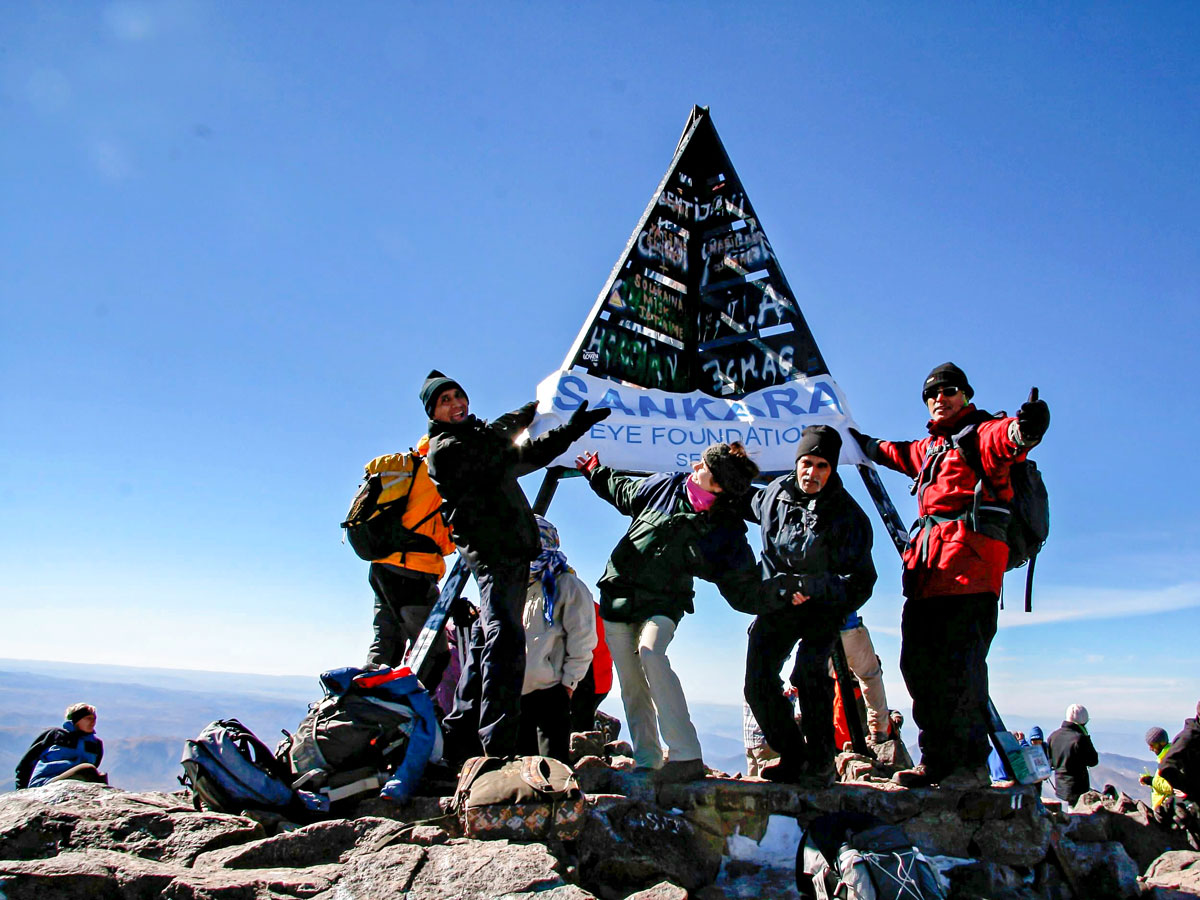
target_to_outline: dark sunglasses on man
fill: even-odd
[[[949,398],[958,395],[962,389],[960,387],[949,385],[928,388],[923,394],[923,399],[927,401],[935,398],[940,394],[945,397]]]

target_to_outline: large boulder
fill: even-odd
[[[510,895],[536,894],[540,897],[552,889],[566,887],[558,861],[544,845],[511,843],[507,841],[484,841],[457,839],[440,846],[424,848],[424,860],[403,895],[406,900],[489,900]],[[393,850],[406,849],[398,846],[374,854],[358,856],[351,862],[351,871],[338,882],[337,900],[374,900],[394,895],[373,890],[360,893],[346,892],[355,884],[374,881],[379,857]]]
[[[606,898],[622,898],[630,892],[647,888],[665,880],[691,891],[714,882],[720,867],[721,857],[705,834],[684,816],[670,813],[646,803],[624,799],[613,799],[589,808],[587,823],[578,843],[581,882],[585,887]]]
[[[1076,896],[1082,898],[1132,898],[1139,896],[1138,867],[1121,844],[1114,842],[1087,844],[1078,844],[1066,837],[1054,842],[1057,857]]]
[[[386,819],[367,817],[353,820],[342,819],[314,823],[276,836],[200,854],[193,863],[196,868],[226,868],[243,869],[310,866],[343,862],[357,852],[372,852],[411,834],[402,824]]]
[[[196,870],[176,863],[148,860],[125,853],[101,850],[67,851],[50,859],[0,862],[0,887],[8,900],[92,900],[98,898],[126,898],[137,900],[257,900],[261,898],[293,898],[300,900],[324,894],[332,888],[339,874],[337,866],[248,870]]]
[[[205,852],[262,838],[265,833],[260,824],[247,818],[216,813],[199,813],[175,796],[159,793],[130,793],[104,785],[69,780],[0,795],[0,860],[27,860],[52,857],[67,851],[110,850],[153,860],[191,864],[196,857]]]
[[[1142,880],[1147,887],[1167,889],[1200,895],[1200,852],[1189,850],[1176,850],[1167,852],[1153,861],[1147,869]]]

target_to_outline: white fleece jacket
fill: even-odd
[[[545,600],[540,579],[529,583],[523,613],[523,621],[526,632],[527,656],[522,693],[526,694],[561,683],[573,691],[587,673],[597,641],[593,600],[587,586],[574,574],[564,573],[557,578],[557,591],[552,623],[547,623],[544,614]]]

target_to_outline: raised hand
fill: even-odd
[[[1019,409],[1017,415],[1018,426],[1023,440],[1031,442],[1040,440],[1044,435],[1050,423],[1050,414],[1047,403],[1038,397],[1038,390],[1035,386],[1031,391],[1028,399]]]
[[[576,468],[586,476],[590,476],[599,464],[598,454],[594,452],[590,452],[584,455],[577,456],[576,461]]]
[[[580,435],[584,434],[594,425],[611,415],[611,408],[606,408],[594,410],[588,410],[588,401],[583,401],[571,416],[568,422],[568,426]]]

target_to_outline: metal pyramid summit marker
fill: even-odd
[[[670,165],[611,273],[562,367],[642,387],[677,393],[699,391],[717,397],[734,398],[802,376],[824,375],[829,372],[757,215],[705,107],[694,107]]]

